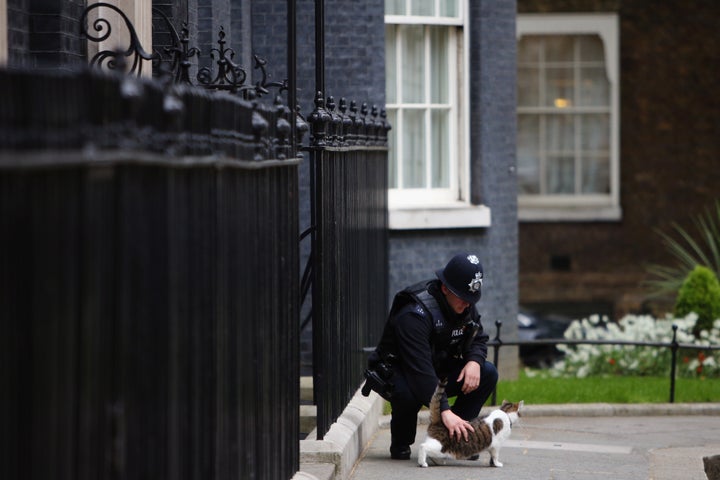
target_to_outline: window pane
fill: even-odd
[[[580,69],[580,97],[579,101],[581,106],[608,106],[610,102],[609,95],[609,83],[606,77],[606,72],[604,67],[589,67]]]
[[[435,16],[434,7],[434,0],[411,0],[410,10],[410,15],[429,16]]]
[[[546,124],[545,147],[546,151],[556,153],[572,153],[574,150],[574,125],[572,115],[548,115],[546,118]]]
[[[574,42],[572,36],[551,35],[549,36],[544,36],[545,42],[545,61],[550,62],[573,62]]]
[[[606,114],[586,114],[581,117],[581,146],[582,150],[592,152],[608,152],[610,148],[610,127],[609,129],[610,116]]]
[[[582,165],[582,193],[591,194],[606,194],[610,193],[609,168],[609,160],[607,156],[598,156],[594,157],[584,157]]]
[[[420,103],[424,102],[424,96],[425,68],[424,43],[423,26],[403,26],[401,31],[402,33],[401,48],[403,53],[402,64],[402,99],[403,103]]]
[[[396,47],[395,39],[396,27],[393,25],[386,25],[385,47],[386,59],[385,58],[386,74],[386,87],[387,103],[397,103],[397,96]]]
[[[442,0],[440,3],[440,16],[453,17],[458,17],[459,15],[458,0]]]
[[[519,188],[521,194],[539,194],[539,178],[540,180],[539,167],[540,163],[539,156],[539,120],[537,116],[521,115],[518,118],[517,174],[518,176]]]
[[[389,152],[388,165],[389,169],[388,173],[389,177],[389,188],[398,188],[398,178],[397,171],[398,167],[397,148],[397,114],[395,109],[387,109],[387,120],[394,128],[391,129],[388,136],[388,144]]]
[[[440,27],[430,27],[431,69],[431,103],[448,103],[448,92],[449,88],[448,81],[449,70],[448,65],[448,56],[447,54],[449,29]]]
[[[518,71],[517,87],[518,105],[521,107],[535,107],[540,105],[540,82],[538,68],[519,68]]]
[[[547,78],[547,86],[545,102],[545,106],[554,106],[560,108],[572,106],[574,98],[574,89],[573,72],[572,68],[563,68],[565,67],[556,68],[548,67],[546,76]]]
[[[405,14],[405,0],[385,0],[385,15],[401,15]]]
[[[402,113],[404,122],[402,135],[403,149],[403,175],[402,182],[404,188],[424,188],[426,185],[425,179],[424,142],[425,137],[424,124],[424,112],[421,110],[406,110]]]
[[[518,44],[518,63],[527,63],[536,64],[540,62],[543,43],[542,42],[542,36],[534,35],[528,35],[521,38]]]
[[[600,37],[596,35],[579,35],[577,38],[580,50],[580,59],[584,62],[592,61],[599,62],[605,62],[604,50],[603,43]]]
[[[449,116],[447,110],[436,110],[431,112],[431,120],[432,144],[431,148],[432,154],[430,160],[432,163],[432,188],[449,188],[450,184],[449,143]]]
[[[569,156],[549,156],[547,170],[547,189],[549,194],[575,194],[574,181],[574,158]]]

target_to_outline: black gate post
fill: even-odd
[[[297,155],[297,139],[296,135],[297,117],[297,100],[296,81],[297,73],[296,69],[297,59],[296,28],[296,0],[287,0],[287,51],[288,101],[290,125],[290,136],[289,141],[290,153],[288,157]]]
[[[329,117],[324,108],[324,95],[325,89],[324,66],[325,57],[324,44],[325,39],[324,22],[324,0],[315,0],[315,75],[316,107],[310,119],[312,133],[311,138],[311,222],[314,227],[311,237],[311,246],[313,266],[312,301],[313,357],[313,382],[314,402],[317,406],[316,427],[318,440],[322,440],[329,426],[329,421],[322,399],[326,398],[327,385],[320,348],[323,344],[322,335],[324,325],[322,301],[324,288],[324,257],[322,237],[319,233],[319,226],[323,216],[322,186],[323,170],[322,151],[320,147],[325,147],[325,133]]]
[[[677,333],[678,325],[672,325],[673,335],[671,346],[671,354],[670,391],[670,395],[669,402],[674,404],[675,394],[675,385],[677,354],[678,349],[679,345],[677,341]]]
[[[324,47],[325,39],[325,25],[324,4],[324,0],[315,0],[315,82],[316,92],[321,92],[325,93],[325,73],[324,69],[325,59],[325,51]]]

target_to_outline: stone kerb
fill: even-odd
[[[379,427],[379,421],[382,415],[384,400],[373,391],[369,397],[364,397],[358,390],[335,423],[334,422],[322,440],[316,440],[317,433],[314,429],[306,439],[300,441],[300,472],[295,476],[294,480],[313,478],[299,475],[307,475],[312,471],[317,471],[319,465],[334,464],[334,470],[332,476],[327,478],[335,480],[347,480],[353,467],[372,437]]]

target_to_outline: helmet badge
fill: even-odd
[[[471,263],[475,265],[477,265],[480,263],[479,258],[475,255],[468,255],[467,258],[467,260]]]
[[[479,291],[482,285],[482,279],[483,275],[482,272],[476,272],[474,277],[470,282],[468,285],[469,289],[469,291],[474,293]]]

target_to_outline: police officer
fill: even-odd
[[[443,269],[436,271],[437,278],[408,287],[396,295],[380,342],[370,361],[370,366],[378,362],[389,363],[393,373],[391,380],[392,388],[387,394],[392,406],[391,432],[392,438],[390,450],[392,459],[408,459],[416,436],[417,414],[422,405],[428,405],[440,378],[448,378],[446,393],[441,402],[441,418],[451,435],[466,438],[472,429],[467,420],[475,418],[495,387],[498,375],[494,365],[486,360],[488,336],[483,331],[475,305],[480,300],[483,275],[482,266],[477,255],[464,253],[453,257]],[[457,396],[454,406],[449,408],[448,397]]]

